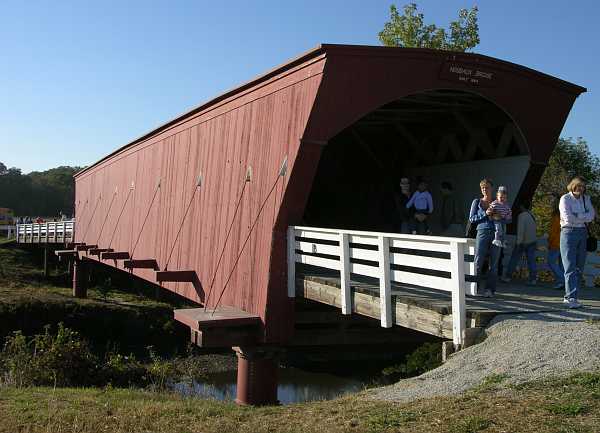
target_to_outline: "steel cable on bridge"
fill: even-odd
[[[117,191],[116,188],[112,198],[106,215],[102,225],[101,228],[98,238],[96,242],[96,245],[98,245],[100,239],[105,225],[109,215],[110,215],[110,211],[114,202],[114,200],[117,194]]]
[[[94,217],[100,201],[101,201],[102,197],[102,195],[100,195],[97,201],[87,226],[85,231],[81,239],[83,243],[90,227]]]
[[[213,316],[222,298],[240,259],[243,252],[247,244],[263,210],[271,195],[275,189],[280,178],[284,177],[286,173],[287,169],[287,156],[281,167],[278,175],[269,192],[260,207],[256,217],[242,246],[237,256],[233,266],[222,289],[214,309],[213,309],[212,314]]]
[[[142,225],[139,233],[135,243],[131,254],[131,257],[133,260],[134,254],[140,239],[151,210],[155,199],[160,188],[160,180],[159,180],[152,198]]]
[[[199,176],[192,195],[189,202],[181,222],[176,236],[171,249],[169,256],[165,265],[164,271],[168,270],[168,266],[173,252],[182,228],[192,203],[195,195],[197,191],[201,185],[201,176]]]
[[[128,194],[125,200],[120,213],[115,224],[115,226],[112,234],[107,248],[111,249],[110,248],[118,227],[118,224],[123,213],[132,191],[134,190],[134,188],[133,183],[129,190]]]
[[[242,200],[245,189],[250,180],[247,172],[246,177],[245,175],[243,186],[240,193],[236,206],[232,220],[229,226],[223,246],[216,266],[212,277],[210,285],[208,294],[204,304],[205,311],[212,292],[212,290],[221,261],[224,255],[225,249],[235,221],[236,216]]]

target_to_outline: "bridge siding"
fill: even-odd
[[[77,242],[98,243],[100,247],[107,247],[119,215],[123,211],[111,245],[116,251],[132,252],[160,176],[161,185],[133,257],[141,259],[155,258],[162,270],[165,265],[199,173],[203,175],[203,186],[197,191],[170,261],[169,270],[195,270],[207,293],[242,188],[247,166],[252,166],[253,180],[247,184],[215,282],[209,305],[215,304],[260,207],[275,181],[281,164],[287,154],[292,170],[302,135],[321,79],[322,61],[312,62],[280,80],[258,86],[256,92],[230,101],[214,111],[209,109],[198,117],[182,122],[171,135],[160,134],[149,138],[104,161],[76,178],[76,215],[81,229],[76,232]],[[221,304],[235,306],[265,319],[273,222],[277,218],[288,176],[279,180],[265,207],[224,294]],[[195,301],[200,301],[200,295],[188,283],[165,283],[165,287]],[[133,274],[154,282],[156,273],[149,269],[134,269]],[[87,211],[101,193],[103,198],[90,225],[91,211]],[[116,186],[118,190],[101,235],[101,231]],[[124,204],[132,180],[136,187],[124,208]]]
[[[505,87],[475,89],[464,84],[439,79],[439,66],[452,55],[424,50],[409,50],[369,47],[323,46],[289,64],[204,105],[118,150],[76,176],[76,215],[78,220],[77,241],[96,243],[115,187],[119,190],[99,243],[108,242],[132,179],[136,187],[123,213],[111,247],[116,250],[131,251],[148,208],[157,179],[161,178],[161,187],[134,255],[138,259],[157,259],[160,266],[164,267],[199,171],[203,174],[203,187],[197,192],[168,269],[194,269],[207,292],[239,196],[247,165],[252,166],[254,179],[247,187],[215,283],[209,306],[214,305],[264,198],[273,184],[283,157],[288,156],[289,174],[280,182],[269,200],[232,277],[222,302],[260,316],[266,326],[265,340],[274,342],[287,339],[293,328],[293,303],[286,295],[286,227],[300,222],[318,164],[322,145],[338,132],[372,110],[395,98],[431,88],[443,88],[475,91],[500,104],[517,122],[539,161],[544,162],[552,149],[575,97],[584,89],[507,62],[471,54],[460,55],[459,60],[481,62],[501,75],[503,83],[517,89],[516,94]],[[193,300],[201,300],[193,288],[187,283],[167,283],[165,287]],[[539,171],[532,171],[524,191],[530,195],[539,177]],[[154,283],[154,271],[136,268],[135,274]],[[91,223],[92,209],[99,194],[104,196]]]

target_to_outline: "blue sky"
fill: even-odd
[[[30,1],[2,3],[0,11],[0,161],[28,172],[63,165],[87,165],[171,118],[321,43],[337,43],[379,45],[377,34],[389,16],[390,0],[272,1],[230,1],[225,3],[204,1]],[[478,4],[481,43],[476,52],[522,64],[583,86],[589,90],[576,101],[561,136],[584,136],[595,153],[600,154],[600,30],[600,1],[580,0],[576,2],[523,0],[481,1],[427,0],[417,2],[428,22],[444,25],[456,17],[458,9]]]

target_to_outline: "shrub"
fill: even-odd
[[[56,334],[50,334],[50,327],[46,325],[44,334],[38,334],[28,341],[22,333],[18,331],[7,337],[3,350],[0,356],[0,365],[2,369],[5,382],[19,387],[35,385],[70,386],[89,384],[95,376],[96,359],[78,333],[66,327],[60,322]]]
[[[408,355],[406,357],[404,362],[390,367],[385,368],[382,372],[383,375],[397,380],[401,378],[405,378],[420,375],[441,365],[442,363],[441,348],[441,344],[428,342],[424,344]]]

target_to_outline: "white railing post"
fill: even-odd
[[[19,236],[20,228],[20,224],[17,224],[16,227],[16,242],[19,243]]]
[[[50,223],[46,222],[45,225],[46,236],[45,237],[45,243],[49,243],[49,233]]]
[[[390,265],[389,246],[389,238],[380,235],[378,238],[379,271],[380,293],[381,325],[382,327],[389,328],[393,326],[392,316],[391,293]]]
[[[350,281],[350,260],[349,241],[347,233],[340,233],[340,237],[339,241],[340,247],[340,276],[341,298],[341,302],[342,314],[351,314],[352,310],[352,301]]]
[[[450,247],[451,276],[452,298],[453,341],[456,348],[463,345],[463,335],[466,325],[465,279],[464,264],[464,244],[456,242],[451,242]]]
[[[295,272],[296,263],[295,240],[295,228],[289,225],[287,233],[287,260],[288,264],[287,269],[288,283],[287,281],[288,289],[288,297],[295,298],[295,287],[296,283]]]

